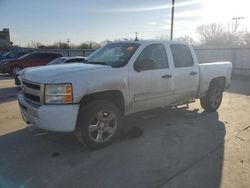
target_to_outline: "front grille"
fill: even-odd
[[[28,87],[36,90],[40,90],[40,85],[38,85],[31,83],[26,82],[28,81],[23,81],[23,84]]]
[[[24,99],[28,102],[39,105],[41,105],[43,101],[43,85],[38,83],[36,83],[26,80],[23,79],[22,82],[22,86],[24,97]]]
[[[24,93],[24,96],[28,99],[36,102],[40,102],[40,97],[38,96],[33,95],[28,93]]]

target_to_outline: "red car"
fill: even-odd
[[[31,67],[39,66],[48,64],[51,61],[59,57],[63,57],[62,56],[60,53],[48,52],[33,52],[28,54],[27,54],[17,59],[0,61],[0,73],[8,73],[12,75],[14,75],[20,70],[24,68]]]

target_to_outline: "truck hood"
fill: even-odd
[[[21,78],[24,79],[39,83],[52,83],[56,81],[57,80],[65,80],[59,78],[74,78],[75,75],[81,74],[82,76],[87,73],[93,73],[99,71],[103,71],[113,69],[110,67],[105,65],[89,64],[71,63],[73,64],[63,64],[57,65],[45,66],[27,69],[21,72]]]

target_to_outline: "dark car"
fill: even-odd
[[[4,60],[15,59],[16,59],[28,53],[29,53],[31,52],[23,51],[13,51],[5,53],[1,56],[0,57],[0,61]]]
[[[63,56],[59,53],[51,52],[34,52],[27,54],[17,59],[9,60],[5,60],[0,62],[0,72],[3,73],[8,73],[12,75],[14,75],[19,71],[24,68],[31,67],[39,66],[48,64],[51,61],[59,57],[61,57]]]
[[[85,57],[81,56],[77,56],[73,57],[60,57],[56,59],[53,60],[46,65],[56,65],[61,64],[76,63],[84,63]],[[22,70],[18,72],[17,72],[15,76],[15,85],[20,86],[21,82],[20,84],[20,79],[19,77],[23,70]]]

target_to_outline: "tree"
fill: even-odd
[[[218,47],[236,47],[249,46],[250,44],[250,34],[246,31],[248,30],[243,30],[235,32],[235,28],[233,24],[228,24],[227,27],[217,23],[211,23],[213,24],[206,25],[202,25],[197,28],[197,33],[199,34],[200,38],[201,45],[205,46]]]
[[[28,43],[28,47],[31,48],[37,48],[42,45],[40,42],[37,42],[32,40]]]
[[[224,38],[225,31],[224,27],[220,24],[214,23],[207,25],[202,25],[197,28],[197,32],[200,36],[200,41],[202,45],[211,46],[219,46],[223,44],[221,43],[224,43],[225,36]]]
[[[82,42],[78,47],[78,48],[83,49],[93,49],[100,48],[101,45],[99,43],[92,41],[85,41],[87,42]]]
[[[242,36],[242,40],[240,41],[242,41],[241,45],[245,47],[250,47],[250,33],[248,32],[244,33]]]
[[[185,35],[187,36],[179,37],[175,40],[179,41],[184,42],[191,45],[196,45],[197,44],[193,38],[189,36]]]
[[[163,40],[170,40],[170,39],[169,35],[165,34],[162,34],[158,36],[157,35],[156,39]]]
[[[103,41],[99,44],[102,46],[103,46],[112,42],[113,41],[107,39]]]

